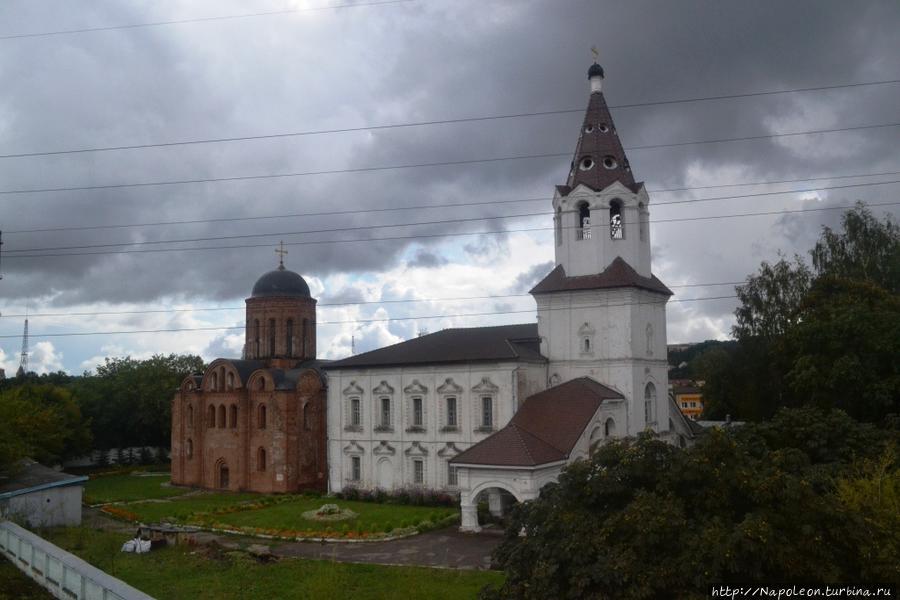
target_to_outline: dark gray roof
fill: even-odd
[[[319,375],[324,385],[325,379],[322,367],[333,361],[321,360],[308,360],[300,363],[293,368],[288,370],[274,369],[267,369],[272,374],[276,390],[294,390],[302,374],[308,370],[313,370]]]
[[[540,343],[536,323],[472,328],[453,328],[411,339],[403,342],[333,362],[324,366],[326,370],[333,369],[387,366],[511,360],[530,362],[547,362],[539,352]]]
[[[210,363],[210,367],[215,363],[224,362],[233,366],[238,373],[241,385],[246,385],[247,381],[254,371],[267,367],[266,366],[266,362],[261,360],[234,359],[224,358],[220,358]]]
[[[640,275],[618,255],[613,261],[603,272],[594,275],[576,276],[567,276],[562,265],[556,267],[529,292],[533,294],[538,294],[555,292],[630,287],[634,287],[671,296],[673,293],[654,275],[648,278]]]
[[[251,294],[251,298],[270,297],[297,297],[310,298],[310,291],[308,285],[304,279],[298,274],[280,267],[279,269],[268,272],[258,279],[253,288]]]
[[[30,459],[24,459],[17,464],[11,476],[0,476],[0,498],[10,497],[50,488],[84,483],[89,478],[82,476],[77,476],[55,470],[44,466]]]

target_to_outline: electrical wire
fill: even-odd
[[[16,234],[63,231],[76,231],[131,228],[178,225],[282,219],[304,217],[333,216],[385,212],[464,207],[486,205],[496,205],[542,201],[547,202],[552,201],[552,197],[531,198],[416,205],[393,207],[385,207],[294,213],[275,215],[163,221],[138,223],[80,226],[58,226],[32,229],[6,230],[6,234]],[[812,181],[895,175],[900,175],[900,171],[884,171],[886,172],[850,174],[764,181],[744,182],[675,188],[647,189],[651,194],[746,186],[771,185]],[[712,200],[717,198],[707,198],[696,201]],[[795,193],[790,190],[780,193]],[[662,202],[653,205],[668,203]]]
[[[19,253],[118,247],[119,246],[143,246],[163,244],[190,243],[226,240],[275,237],[356,231],[449,224],[547,216],[552,213],[542,212],[507,215],[472,217],[376,225],[364,225],[360,226],[260,233],[159,240],[135,241],[114,243],[25,248],[6,250],[7,256],[15,258]],[[713,198],[684,200],[661,203],[662,205],[700,202],[727,199],[776,195],[791,193],[797,194],[818,191],[900,183],[900,179],[891,181],[866,183],[810,188],[805,190],[768,192]],[[664,219],[651,220],[650,223],[669,222]],[[625,222],[633,225],[638,223]]]
[[[80,312],[3,314],[4,318],[17,318],[26,317],[30,319],[45,317],[70,317],[150,314],[162,314],[192,312],[208,312],[245,310],[246,306],[236,306],[234,307],[201,307],[170,309],[149,309],[125,311],[102,311]],[[477,300],[489,300],[513,298],[533,297],[529,294],[505,294],[497,295],[439,298],[409,299],[392,299],[369,301],[329,303],[317,303],[317,308],[371,305],[417,303],[429,302],[430,303]],[[744,280],[743,281],[704,283],[666,285],[670,288],[710,287],[745,284]]]
[[[0,35],[1,40],[47,37],[118,30],[157,27],[173,25],[264,17],[316,11],[320,11],[336,9],[388,5],[412,2],[416,0],[384,0],[373,2],[359,2],[317,7],[309,7],[272,11],[203,17],[174,20],[97,27],[39,32]]]
[[[562,152],[529,154],[488,158],[416,163],[311,171],[219,177],[143,182],[129,182],[97,185],[10,189],[0,190],[0,195],[11,195],[136,188],[223,182],[248,181],[338,174],[365,173],[418,168],[483,164],[521,160],[570,157],[572,152]],[[824,129],[763,135],[678,142],[626,147],[625,150],[640,150],[741,141],[781,138],[795,136],[899,127],[900,123],[885,123],[829,129]]]
[[[535,313],[536,309],[530,310],[502,311],[403,317],[391,317],[317,322],[317,325],[337,325],[417,320],[428,320],[442,318],[460,318]],[[99,335],[114,335],[181,332],[198,331],[222,331],[227,330],[246,329],[246,324],[236,326],[208,327],[175,328],[167,329],[144,330],[76,332],[67,332],[40,334],[31,334],[35,338],[62,337],[77,337]],[[613,308],[627,306],[656,304],[652,302],[630,302],[581,306],[581,308]],[[669,300],[668,303],[731,299],[736,298],[736,295],[717,296]],[[570,307],[548,307],[540,311],[570,310]],[[8,335],[0,335],[0,339],[19,338],[15,333]]]
[[[266,134],[185,140],[139,144],[75,148],[60,150],[24,152],[0,154],[0,159],[24,158],[118,151],[123,151],[249,141],[385,130],[416,127],[491,121],[521,118],[528,118],[585,112],[583,107],[576,109],[562,109],[456,118],[341,128],[285,132]],[[623,109],[721,100],[794,93],[886,85],[900,83],[900,79],[896,79],[781,90],[772,90],[735,94],[630,103],[609,106],[608,109]]]

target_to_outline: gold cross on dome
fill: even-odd
[[[284,255],[288,254],[288,250],[284,250],[284,245],[283,241],[279,241],[279,248],[276,248],[274,252],[279,255],[279,268],[284,269],[283,259]]]
[[[594,62],[596,63],[599,57],[599,52],[596,46],[597,45],[592,45],[590,50],[593,56]]]

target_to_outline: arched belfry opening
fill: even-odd
[[[610,202],[609,217],[610,237],[615,240],[624,239],[624,226],[622,206],[621,200],[615,199]]]
[[[577,206],[577,213],[578,217],[576,233],[576,240],[584,240],[591,239],[591,213],[589,204],[585,201],[580,201]]]

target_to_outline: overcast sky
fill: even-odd
[[[364,168],[573,152],[583,115],[572,112],[533,117],[170,147],[0,159],[0,228],[3,234],[0,336],[0,365],[15,373],[25,312],[62,315],[31,317],[31,369],[83,372],[109,356],[193,352],[207,359],[241,354],[244,300],[258,276],[277,265],[274,247],[283,238],[289,252],[285,265],[305,276],[321,305],[366,302],[318,309],[320,357],[336,358],[349,355],[352,335],[360,352],[447,327],[534,321],[534,301],[524,293],[553,266],[550,202],[554,185],[565,182],[569,156],[368,171]],[[293,132],[585,108],[591,45],[599,47],[609,105],[900,79],[900,3],[889,1],[743,1],[425,0],[321,10],[321,1],[97,1],[5,0],[0,12],[0,155]],[[897,201],[898,184],[811,191],[822,187],[897,180],[899,175],[652,193],[663,189],[900,171],[900,128],[885,127],[834,133],[628,151],[635,176],[651,189],[653,269],[670,286],[741,281],[765,260],[808,251],[823,226],[836,224],[840,211],[686,221],[673,219]],[[611,111],[625,149],[636,146],[900,123],[900,84],[618,109]],[[733,284],[678,288],[668,309],[669,343],[728,337],[735,300],[690,300],[733,295]],[[351,172],[205,183],[26,193],[9,191],[347,170]],[[13,35],[289,10],[293,13],[34,37]],[[47,337],[52,333],[104,332],[205,327],[195,332]],[[35,249],[225,236],[223,240],[56,250]],[[789,193],[665,206],[665,202],[781,190]],[[26,230],[170,222],[203,221],[187,224],[35,232]],[[212,307],[220,310],[77,316],[69,313],[157,310]],[[293,232],[418,222],[428,225],[298,234]],[[355,211],[473,202],[475,206],[371,212]],[[432,222],[522,214],[528,217],[447,223]],[[312,212],[343,214],[221,221]],[[188,248],[237,245],[254,247],[196,250]],[[499,298],[453,301],[441,299],[477,296]],[[408,239],[343,242],[388,237]]]

